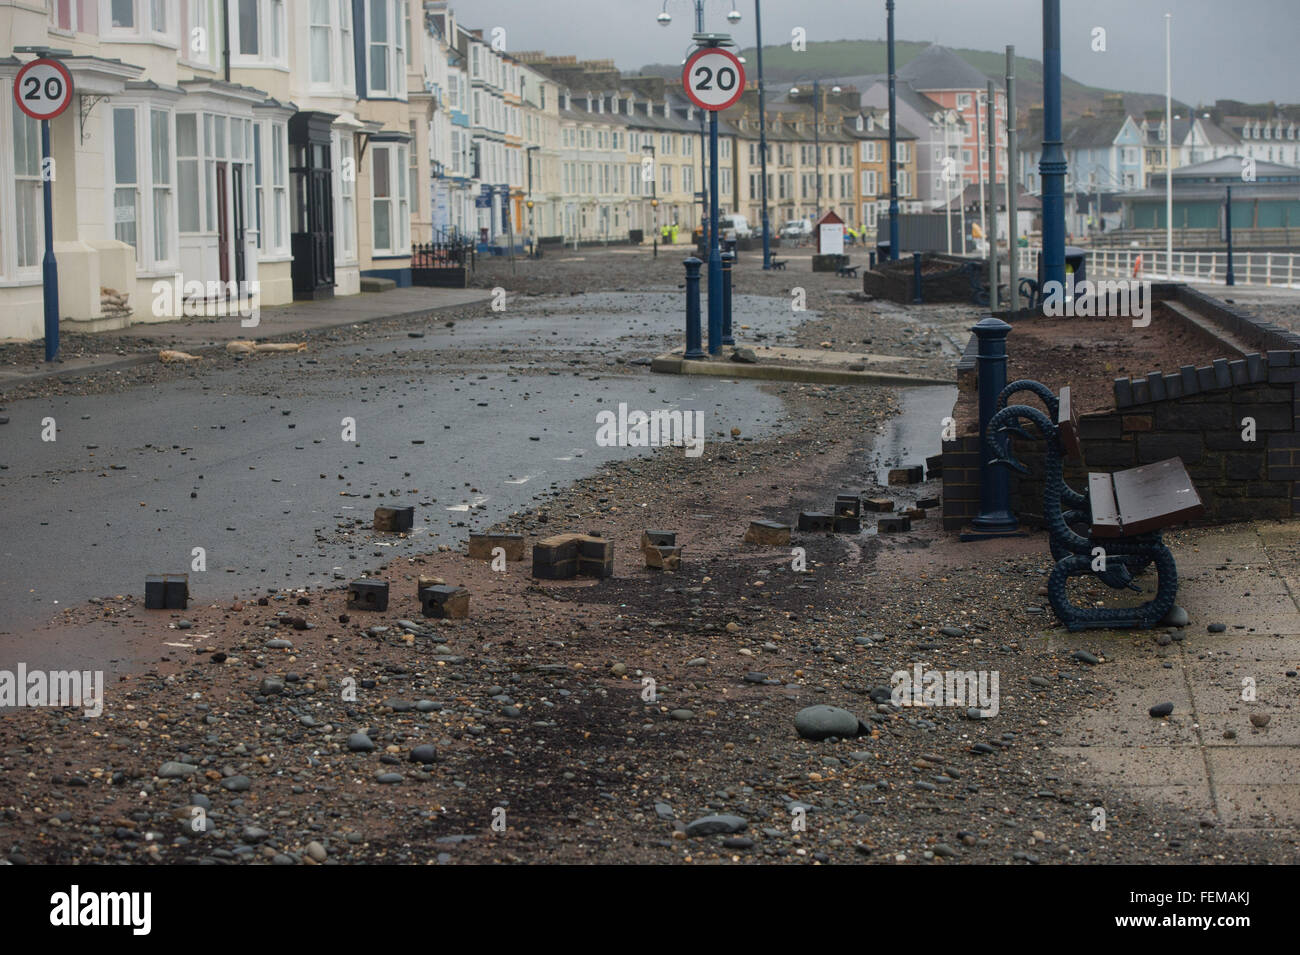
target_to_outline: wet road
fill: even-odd
[[[487,527],[545,491],[589,474],[605,461],[651,452],[647,449],[597,446],[596,414],[603,409],[701,411],[708,441],[739,426],[746,436],[760,436],[779,424],[783,406],[752,383],[660,375],[604,367],[616,356],[648,356],[676,342],[681,316],[677,294],[601,294],[511,303],[505,313],[446,327],[435,321],[416,339],[399,330],[384,338],[313,347],[309,355],[265,357],[189,379],[117,394],[14,402],[0,439],[0,572],[0,667],[22,641],[17,635],[66,606],[97,595],[142,594],[146,574],[189,571],[195,601],[227,600],[262,589],[313,585],[351,578],[398,555],[463,542],[470,526]],[[369,532],[374,506],[394,501],[416,505],[416,532],[406,541]],[[781,299],[738,300],[736,309],[771,330],[791,326],[793,317]],[[499,361],[449,367],[448,348],[499,353]],[[57,441],[42,441],[42,420],[55,418]],[[343,440],[344,418],[355,419],[356,442]],[[202,548],[207,570],[193,572],[194,548]],[[578,371],[568,364],[580,355],[589,361]],[[362,360],[366,374],[343,373]]]

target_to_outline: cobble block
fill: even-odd
[[[469,534],[468,555],[471,559],[492,560],[492,551],[499,547],[504,549],[506,561],[522,561],[525,555],[525,542],[522,534],[514,533],[488,533],[478,534]]]
[[[767,520],[755,520],[750,522],[749,527],[744,537],[744,542],[768,546],[788,546],[790,542],[790,529],[789,525]]]
[[[374,513],[374,530],[380,532],[402,532],[409,531],[413,528],[414,506],[389,505],[376,507]]]
[[[419,589],[418,594],[423,616],[432,618],[449,619],[464,619],[468,617],[469,611],[470,592],[464,587],[449,585],[429,585]]]
[[[348,609],[381,612],[388,610],[389,596],[389,584],[385,581],[366,578],[361,578],[351,582],[349,586],[347,605]]]

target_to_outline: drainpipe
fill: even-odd
[[[223,61],[224,79],[228,84],[231,80],[231,61],[229,0],[222,0]]]

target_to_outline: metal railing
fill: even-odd
[[[1170,261],[1164,249],[1086,249],[1087,277],[1130,278],[1225,285],[1228,259],[1226,251],[1190,250],[1174,251]],[[1300,253],[1244,251],[1232,253],[1235,284],[1300,289]],[[1023,247],[1018,249],[1020,274],[1032,278],[1037,276],[1040,247]]]

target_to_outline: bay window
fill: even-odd
[[[178,228],[181,233],[196,233],[201,231],[201,194],[200,189],[198,115],[194,113],[179,113],[176,118],[177,181],[178,193]]]
[[[153,262],[167,262],[171,257],[172,214],[170,113],[152,108],[150,112],[150,149],[153,198]]]
[[[41,174],[41,156],[39,123],[20,110],[14,101],[12,107],[14,173],[15,177],[15,227],[14,244],[16,252],[16,265],[19,270],[36,269],[41,266],[43,253],[43,182]]]
[[[216,69],[219,44],[216,17],[217,4],[213,0],[181,0],[181,59],[189,64],[208,69]]]
[[[149,40],[175,44],[179,25],[174,18],[175,0],[67,0],[52,0],[52,18],[59,28],[87,32],[95,31],[100,20],[105,26],[105,38],[109,40]]]
[[[351,0],[309,0],[308,15],[308,31],[309,75],[310,83],[319,87],[342,88],[350,95],[355,92],[353,60],[355,56],[352,43],[352,19]]]
[[[288,211],[287,164],[287,124],[278,122],[271,125],[272,137],[272,251],[278,253],[287,253],[289,245],[287,231]]]
[[[112,109],[113,147],[113,211],[114,237],[138,250],[138,178],[136,156],[136,111],[134,107]]]

